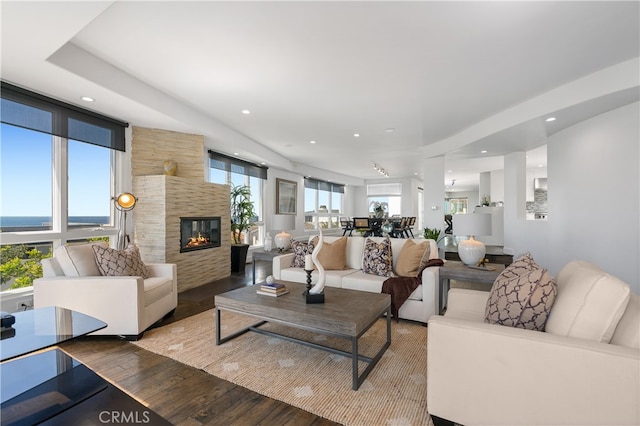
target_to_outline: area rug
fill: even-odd
[[[219,346],[215,345],[215,310],[210,310],[169,325],[148,331],[136,345],[152,352],[163,355],[259,393],[344,425],[432,425],[426,406],[426,349],[427,327],[407,322],[392,322],[392,343],[357,392],[352,389],[352,374],[350,358],[276,338],[250,332]],[[269,323],[261,327],[324,345],[350,351],[350,341]],[[386,320],[380,319],[359,341],[359,351],[366,356],[373,356],[386,339]],[[256,322],[255,318],[222,311],[222,336],[226,335],[245,326]],[[360,372],[365,368],[366,363],[360,363]]]

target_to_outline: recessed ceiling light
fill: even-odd
[[[233,155],[239,155],[239,153],[238,152],[234,152]]]
[[[262,161],[264,162],[259,163],[262,165],[266,165],[266,162]]]
[[[354,135],[353,136],[357,138],[358,137],[360,137],[360,134],[358,133],[354,133]]]
[[[249,110],[245,109],[241,111],[243,115],[244,114],[246,115],[251,114],[251,111]]]
[[[548,118],[544,120],[547,122],[551,122],[556,120],[556,117],[548,117]]]
[[[418,175],[418,172],[414,172],[414,175]]]
[[[481,153],[484,154],[488,152],[487,150],[482,150]]]
[[[312,144],[316,144],[316,141],[314,140],[312,140],[308,143]]]
[[[451,173],[453,172],[453,170],[449,170],[446,172]]]
[[[88,96],[85,96],[81,97],[81,99],[87,102],[93,102],[96,100],[93,98]]]
[[[543,164],[539,164],[538,163],[537,167],[541,168],[545,166]]]
[[[387,128],[383,131],[390,133],[395,131],[395,128]]]

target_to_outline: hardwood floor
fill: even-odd
[[[60,345],[65,351],[175,425],[336,425],[336,423],[275,400],[268,398],[197,369],[142,349],[116,337],[98,336],[88,336]],[[175,315],[154,326],[165,325],[204,311],[214,307],[214,295],[252,283],[252,266],[247,264],[246,273],[234,273],[231,277],[180,293]],[[256,265],[256,282],[262,281],[270,271],[270,263],[258,261]]]

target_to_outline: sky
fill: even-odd
[[[0,216],[52,216],[52,162],[53,150],[50,135],[2,124],[0,128]],[[69,141],[69,193],[68,208],[69,216],[109,216],[111,199],[110,170],[110,149],[76,141]]]

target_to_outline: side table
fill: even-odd
[[[268,261],[272,261],[275,257],[286,254],[292,253],[292,251],[290,250],[279,251],[278,249],[274,249],[273,251],[267,252],[260,250],[256,250],[252,252],[253,274],[252,282],[255,286],[256,282],[255,274],[256,276],[256,261],[259,260]]]
[[[473,268],[467,266],[461,262],[453,261],[447,261],[439,270],[439,292],[438,309],[439,315],[443,315],[446,305],[447,294],[449,290],[451,279],[463,281],[474,282],[484,284],[492,284],[504,268],[504,265],[491,264],[487,265],[496,269],[494,270]]]

